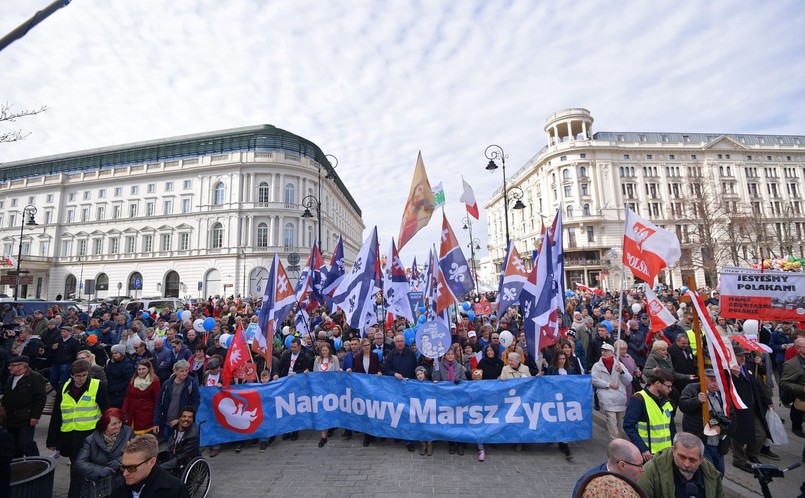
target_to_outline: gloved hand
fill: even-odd
[[[114,475],[115,471],[116,470],[109,467],[103,467],[99,472],[100,479],[101,478],[105,478]]]

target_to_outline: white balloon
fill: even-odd
[[[507,348],[512,344],[514,340],[514,335],[509,331],[507,330],[500,333],[500,342],[503,346]]]
[[[758,335],[759,324],[758,320],[745,320],[743,323],[743,335]]]
[[[631,307],[633,313],[636,314],[640,312],[642,308],[642,306],[638,303],[633,303]]]
[[[225,334],[221,334],[221,335],[219,339],[219,343],[221,347],[228,348],[227,344],[226,343],[230,336],[231,338],[231,334]]]
[[[193,322],[193,329],[200,333],[206,332],[203,325],[204,321],[203,319],[198,319]]]
[[[181,317],[183,321],[186,321],[192,319],[192,312],[189,310],[184,310],[183,312],[182,310],[182,315]]]

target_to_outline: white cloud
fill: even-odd
[[[367,226],[379,225],[382,248],[397,231],[417,153],[421,149],[432,183],[443,181],[448,199],[447,216],[461,233],[460,174],[471,183],[481,204],[500,186],[502,177],[485,173],[484,147],[500,143],[509,155],[508,170],[512,174],[545,144],[543,125],[546,115],[566,107],[586,107],[594,113],[596,130],[804,133],[800,117],[805,112],[803,10],[797,1],[744,5],[731,2],[668,2],[406,1],[203,1],[189,2],[80,0],[59,11],[1,53],[0,99],[23,109],[48,105],[48,113],[16,123],[33,134],[24,142],[0,147],[2,161],[224,128],[269,123],[309,139],[340,159],[339,173],[361,207]],[[0,20],[0,33],[8,32],[32,14],[32,2],[10,2]],[[404,259],[424,254],[439,232],[440,219],[435,215],[432,224],[403,249]],[[475,231],[485,247],[486,227],[479,222]]]

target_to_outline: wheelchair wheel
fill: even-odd
[[[207,495],[211,486],[211,472],[208,462],[202,457],[196,457],[183,467],[184,468],[181,479],[187,487],[189,494],[192,498],[205,498]]]

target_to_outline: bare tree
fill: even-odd
[[[9,122],[14,122],[19,118],[33,116],[41,113],[47,111],[47,107],[43,106],[38,109],[16,111],[12,110],[12,105],[8,103],[0,104],[0,123]],[[0,131],[0,143],[13,142],[23,140],[31,133],[27,133],[20,129],[21,130],[5,131]]]

